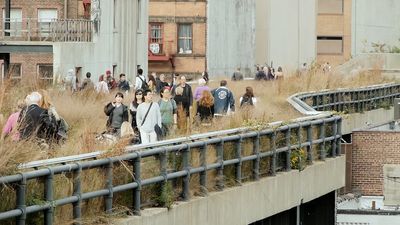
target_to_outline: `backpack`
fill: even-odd
[[[142,90],[146,90],[150,88],[149,87],[146,81],[142,79],[140,75],[138,76],[137,76],[142,82],[141,88]]]
[[[253,105],[253,101],[252,97],[247,96],[243,96],[242,99],[241,103],[240,104],[241,108],[243,106],[253,106],[254,104]]]

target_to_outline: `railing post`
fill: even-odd
[[[106,187],[109,191],[109,194],[105,196],[105,203],[106,213],[108,213],[108,214],[112,212],[113,202],[113,162],[111,158],[108,158],[109,162],[107,166],[106,167]]]
[[[253,162],[253,176],[255,181],[259,180],[260,172],[260,132],[257,132],[257,136],[253,139],[253,154],[257,156],[257,157]]]
[[[313,145],[312,128],[311,122],[309,126],[307,126],[307,141],[309,144],[307,147],[307,160],[309,164],[312,164],[313,162],[312,145]]]
[[[204,144],[200,149],[200,166],[203,167],[204,171],[200,172],[200,186],[201,192],[204,196],[208,195],[207,184],[207,158],[206,160],[207,145],[205,142]]]
[[[16,223],[18,225],[25,225],[26,219],[26,189],[27,181],[26,177],[22,172],[21,174],[22,178],[18,185],[17,184],[16,201],[16,206],[20,211],[21,209],[22,215],[18,217],[17,216]]]
[[[320,145],[320,158],[321,160],[325,160],[326,156],[325,145],[325,121],[323,121],[321,125],[320,123],[320,132],[319,139],[322,139],[322,141]]]
[[[236,158],[240,161],[235,165],[236,175],[236,182],[239,186],[242,182],[242,176],[241,172],[242,168],[242,158],[241,154],[242,148],[242,137],[243,136],[239,135],[240,137],[237,142],[236,145]]]
[[[302,149],[302,129],[303,129],[301,124],[299,123],[297,134],[298,138],[298,148],[300,152]],[[301,156],[298,157],[299,163],[299,171],[303,170],[302,163],[303,163],[302,160]]]
[[[137,188],[134,189],[133,204],[133,211],[134,215],[140,215],[141,195],[141,157],[140,153],[137,152],[137,156],[134,160],[134,170],[135,180],[138,185]]]
[[[332,131],[334,139],[331,142],[331,155],[332,157],[336,157],[336,142],[337,138],[336,140],[337,130],[337,120],[335,120],[332,125]]]
[[[342,118],[340,117],[337,121],[337,135],[339,136],[336,140],[336,155],[340,156],[342,154],[341,151],[341,146],[342,130]]]
[[[183,169],[186,170],[187,174],[186,175],[183,179],[183,181],[182,186],[183,184],[182,191],[183,189],[182,196],[184,201],[188,201],[190,198],[190,167],[189,158],[190,150],[190,146],[187,144],[185,149],[183,151],[183,157],[182,155],[183,161]]]
[[[82,201],[81,196],[81,177],[82,167],[80,163],[79,162],[75,163],[78,165],[78,169],[73,172],[73,196],[74,196],[78,197],[78,201],[74,203],[73,204],[73,219],[77,222],[74,222],[74,225],[80,225],[81,223],[81,205]]]
[[[277,159],[276,146],[276,131],[275,131],[271,134],[270,145],[271,150],[273,153],[273,155],[271,159],[271,166],[270,171],[271,169],[271,175],[274,176],[276,175],[276,167],[277,167],[276,163]]]
[[[53,199],[53,179],[54,173],[53,171],[49,166],[48,169],[50,173],[46,178],[45,181],[45,186],[44,197],[46,201],[52,205]],[[44,215],[44,224],[47,225],[52,225],[53,223],[53,207],[48,208],[50,209],[45,210]]]
[[[217,179],[216,186],[217,184],[217,189],[221,191],[224,189],[224,173],[223,175],[224,167],[223,150],[224,141],[221,139],[220,143],[217,144],[217,159],[220,166],[217,170]]]
[[[285,133],[286,145],[287,149],[286,154],[286,170],[287,172],[291,170],[291,129],[289,126],[288,129]]]

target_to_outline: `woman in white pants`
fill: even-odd
[[[140,132],[142,144],[152,143],[157,141],[157,135],[154,128],[157,124],[161,129],[161,115],[159,105],[153,102],[153,93],[149,90],[145,90],[143,93],[145,101],[138,106],[137,110],[136,119],[138,128]]]

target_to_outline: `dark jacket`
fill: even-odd
[[[122,92],[128,91],[130,90],[130,86],[128,81],[126,80],[123,81],[118,83],[118,87],[120,91],[124,91]]]
[[[22,139],[26,139],[32,137],[37,136],[38,133],[43,122],[44,117],[48,116],[47,110],[38,106],[39,105],[34,105],[34,104],[24,108],[21,112],[18,120],[19,124],[18,130],[20,134],[20,138]]]
[[[201,121],[211,121],[214,115],[214,105],[213,105],[209,107],[204,106],[199,104],[199,102],[197,102],[197,113],[199,116]]]
[[[260,70],[256,73],[255,80],[267,80],[267,76],[263,70],[262,69]]]
[[[230,107],[231,111],[235,111],[235,100],[233,94],[227,87],[222,86],[216,89],[215,89],[211,92],[214,98],[214,112],[217,114],[226,114]]]
[[[189,110],[190,106],[192,106],[193,100],[193,95],[191,87],[189,84],[185,84],[185,88],[184,86],[182,95],[175,95],[174,99],[176,102],[177,106],[182,106],[183,108],[186,112],[186,113],[188,117],[190,113]],[[173,93],[175,93],[176,86],[173,90]]]
[[[157,78],[156,85],[156,92],[158,93],[162,92],[161,91],[164,87],[168,87],[170,85],[166,82],[164,82],[158,79]]]
[[[104,109],[105,114],[109,117],[106,124],[106,125],[108,129],[111,125],[112,124],[113,112],[115,108],[112,104],[111,102],[107,104]],[[129,121],[128,107],[126,105],[122,104],[123,110],[123,120],[124,122]]]

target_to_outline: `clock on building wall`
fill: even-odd
[[[151,43],[149,47],[151,52],[154,54],[159,54],[160,52],[160,47],[158,43]]]

